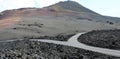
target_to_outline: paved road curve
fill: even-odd
[[[44,39],[45,40],[41,39],[30,39],[34,41],[39,41],[44,42],[57,44],[69,46],[75,47],[83,49],[88,50],[95,52],[101,53],[113,56],[120,57],[120,50],[115,50],[103,48],[90,46],[86,45],[82,43],[78,42],[78,40],[77,40],[79,36],[85,33],[86,32],[82,33],[79,33],[71,37],[67,42],[59,41],[52,40]]]
[[[113,56],[120,57],[120,50],[116,50],[103,48],[90,46],[86,45],[82,43],[78,42],[78,40],[77,40],[79,36],[85,33],[84,31],[83,33],[79,33],[71,37],[67,42],[63,41],[58,41],[46,39],[29,39],[32,41],[37,41],[49,43],[58,44],[68,46],[70,46],[83,49],[91,51],[105,54]],[[4,41],[0,41],[1,42],[7,42],[18,41],[16,40],[8,40]],[[24,39],[20,39],[18,40],[22,40]]]

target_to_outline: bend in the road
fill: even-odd
[[[109,55],[113,56],[120,57],[120,50],[115,50],[103,48],[90,46],[86,45],[82,43],[78,42],[77,38],[81,35],[85,33],[78,33],[80,34],[76,34],[76,35],[71,37],[69,41],[68,39],[68,42],[57,41],[51,40],[46,40],[48,39],[44,40],[40,40],[38,39],[34,41],[39,41],[49,43],[58,44],[63,45],[70,46],[83,49],[91,51],[100,53]]]
[[[68,46],[70,46],[83,49],[91,51],[100,53],[109,55],[113,56],[120,57],[120,50],[115,50],[103,48],[90,46],[86,45],[82,43],[78,42],[78,37],[83,34],[86,32],[82,33],[79,33],[71,37],[68,41],[69,42],[58,41],[45,39],[30,39],[30,41],[37,41],[49,43],[58,44]],[[7,42],[18,41],[16,40],[8,40],[4,41],[0,41],[1,42]],[[20,39],[18,40],[22,40],[24,39]]]

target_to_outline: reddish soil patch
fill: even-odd
[[[8,18],[0,20],[0,29],[3,29],[9,27],[9,26],[19,22],[21,21],[19,17],[10,17],[12,18]]]

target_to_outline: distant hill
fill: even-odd
[[[91,19],[95,21],[104,21],[102,22],[110,21],[115,23],[120,22],[120,18],[116,17],[113,17],[101,15],[85,7],[74,1],[64,1],[57,3],[53,5],[49,6],[50,7],[56,8],[57,7],[68,10],[75,11],[76,13],[80,13],[80,16],[78,17],[83,18],[87,18]],[[113,21],[113,19],[114,19],[114,20]]]
[[[57,6],[63,7],[61,8],[65,9],[70,10],[78,12],[87,12],[95,14],[98,14],[94,12],[93,11],[86,8],[78,3],[74,1],[63,1],[65,2],[60,2],[50,6],[50,7],[58,5]]]
[[[49,36],[54,36],[60,34],[74,34],[79,32],[95,30],[108,29],[119,29],[120,27],[120,18],[112,17],[101,15],[93,11],[86,8],[78,3],[74,1],[64,1],[42,8],[23,8],[10,10],[6,10],[0,13],[0,33],[1,34],[0,37],[2,39],[19,39],[29,37]]]

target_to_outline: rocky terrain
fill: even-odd
[[[100,30],[92,31],[82,35],[78,38],[78,41],[84,43],[88,45],[99,47],[105,48],[114,49],[120,50],[120,30],[116,30],[118,29],[114,30]]]
[[[98,53],[85,50],[72,47],[68,46],[56,45],[57,44],[46,43],[34,41],[24,40],[21,41],[17,40],[19,41],[9,42],[1,42],[0,45],[0,58],[3,59],[120,59],[120,58],[116,57],[113,57],[111,56]]]

